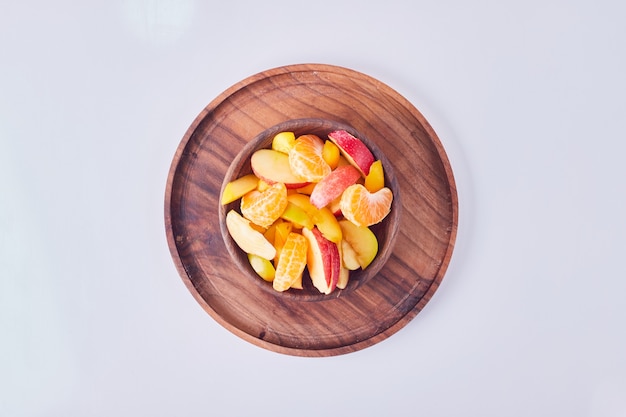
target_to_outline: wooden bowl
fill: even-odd
[[[370,76],[342,67],[314,64],[303,64],[276,68],[256,74],[233,85],[209,103],[193,122],[180,142],[172,161],[165,190],[165,231],[170,252],[180,276],[194,298],[212,318],[238,337],[271,351],[300,356],[328,356],[350,353],[373,345],[393,335],[413,319],[431,299],[444,276],[452,254],[457,231],[458,205],[453,173],[441,142],[423,115],[399,93]],[[368,141],[373,150],[390,162],[384,167],[394,176],[389,178],[398,191],[387,235],[381,234],[387,251],[380,260],[378,273],[353,280],[361,285],[320,298],[311,294],[298,297],[270,291],[255,279],[252,285],[248,273],[242,272],[241,261],[234,261],[223,237],[220,218],[220,193],[225,177],[233,175],[233,162],[249,143],[267,137],[269,132],[301,119],[317,119],[327,123],[346,126]]]
[[[363,141],[373,154],[375,158],[382,161],[385,174],[385,185],[392,190],[394,197],[391,211],[383,221],[370,227],[378,239],[379,249],[376,257],[370,265],[364,270],[351,271],[349,282],[345,289],[338,289],[329,295],[322,294],[312,285],[307,269],[304,274],[302,290],[291,289],[281,293],[276,293],[271,284],[261,279],[252,269],[245,253],[235,244],[226,227],[225,222],[226,213],[232,209],[239,211],[240,200],[219,207],[219,221],[222,235],[225,245],[233,260],[238,266],[241,272],[242,278],[248,281],[248,285],[257,285],[282,297],[293,298],[302,301],[319,301],[329,297],[340,297],[346,292],[352,291],[368,281],[378,273],[391,254],[397,233],[402,205],[399,186],[392,165],[381,150],[365,135],[346,124],[330,120],[315,118],[307,118],[284,121],[263,131],[248,143],[235,158],[227,171],[222,184],[221,192],[228,182],[247,174],[252,173],[250,162],[250,157],[257,149],[270,148],[274,136],[281,131],[293,131],[297,136],[307,134],[314,134],[324,140],[330,132],[341,129],[346,130]]]

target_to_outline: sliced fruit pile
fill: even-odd
[[[272,283],[275,290],[282,292],[291,288],[302,289],[303,272],[307,268],[314,287],[324,294],[329,294],[337,288],[346,288],[351,270],[367,269],[378,253],[378,240],[369,227],[380,222],[390,213],[393,194],[385,185],[382,162],[376,159],[364,143],[345,130],[329,132],[327,141],[311,134],[296,137],[293,132],[281,132],[273,138],[271,149],[259,149],[251,155],[252,173],[238,178],[226,184],[220,201],[224,205],[240,200],[240,212],[233,209],[226,214],[226,226],[234,241],[248,256],[250,264],[260,277]]]

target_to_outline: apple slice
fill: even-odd
[[[350,275],[350,271],[346,268],[342,266],[340,268],[340,273],[336,288],[343,289],[345,289],[349,281]]]
[[[362,226],[357,226],[348,220],[339,220],[340,226],[342,230],[343,238],[345,242],[350,245],[356,254],[357,261],[362,269],[366,269],[374,259],[378,251],[378,241],[375,235],[368,227]]]
[[[226,225],[230,235],[238,246],[246,253],[257,255],[265,259],[270,260],[274,259],[276,254],[276,250],[272,244],[264,237],[262,233],[256,230],[251,226],[250,221],[242,216],[234,210],[230,210],[226,216]]]
[[[343,216],[340,205],[341,200],[341,196],[339,196],[329,203],[328,207],[330,211],[331,211],[336,218],[340,218]]]
[[[304,228],[301,233],[309,242],[307,257],[307,266],[313,285],[322,293],[329,294],[336,288],[339,278],[341,270],[341,261],[338,248],[336,244],[326,239],[317,228],[309,229]]]
[[[254,271],[262,278],[266,281],[271,282],[274,280],[275,274],[275,269],[272,263],[268,260],[252,253],[248,253],[248,259]]]
[[[364,177],[369,173],[370,167],[375,160],[374,156],[363,142],[345,130],[338,130],[329,133],[328,137],[338,146],[342,153],[349,162],[359,170]]]
[[[352,246],[343,238],[340,245],[341,247],[342,261],[342,265],[349,270],[356,270],[361,267],[360,262],[359,264],[358,256],[356,252]]]
[[[258,186],[259,180],[254,174],[249,174],[238,178],[226,184],[223,191],[221,200],[221,204],[224,205],[234,201],[240,198],[244,195],[250,191],[254,190]]]
[[[319,209],[326,206],[336,198],[340,196],[347,187],[356,183],[361,176],[360,172],[354,167],[350,165],[338,167],[320,181],[314,188],[310,196],[310,202]]]
[[[345,289],[348,283],[350,276],[350,270],[344,266],[343,257],[344,254],[342,248],[342,244],[337,245],[340,258],[340,271],[338,281],[336,287],[340,289]]]
[[[292,202],[288,201],[286,208],[282,214],[281,218],[290,222],[297,228],[312,228],[314,225],[313,221],[310,215],[302,208]],[[293,195],[299,195],[298,193]]]
[[[271,149],[260,149],[253,153],[250,160],[252,170],[257,177],[271,184],[276,183],[283,183],[289,189],[296,189],[308,185],[308,182],[301,180],[292,173],[289,163],[289,156],[282,152]]]

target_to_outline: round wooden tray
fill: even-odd
[[[231,332],[249,342],[272,351],[299,356],[328,356],[348,353],[371,346],[391,336],[416,316],[430,299],[442,280],[452,255],[457,228],[458,204],[452,169],[438,137],[421,113],[396,91],[367,75],[337,66],[314,64],[304,64],[275,68],[252,76],[234,85],[215,99],[202,111],[189,128],[176,151],[167,181],[165,200],[165,222],[168,244],[175,264],[186,286],[203,308],[219,323]],[[268,292],[244,279],[223,243],[218,217],[222,182],[230,164],[245,145],[263,131],[288,120],[307,118],[335,120],[366,134],[391,161],[400,187],[402,210],[396,242],[390,258],[377,275],[354,291],[347,292],[337,291],[321,301],[304,301]]]

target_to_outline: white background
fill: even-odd
[[[626,71],[626,6],[618,0],[570,1],[365,1],[323,0],[302,3],[280,0],[212,2],[196,0],[0,1],[0,416],[9,416],[381,416],[626,416],[626,220],[625,153]],[[443,284],[424,310],[397,334],[377,345],[349,355],[317,359],[280,355],[251,345],[223,329],[194,301],[174,268],[164,235],[163,204],[166,178],[176,146],[197,114],[222,91],[249,75],[282,65],[311,62],[345,66],[378,78],[408,98],[432,124],[448,153],[458,184],[460,215],[456,250]]]

